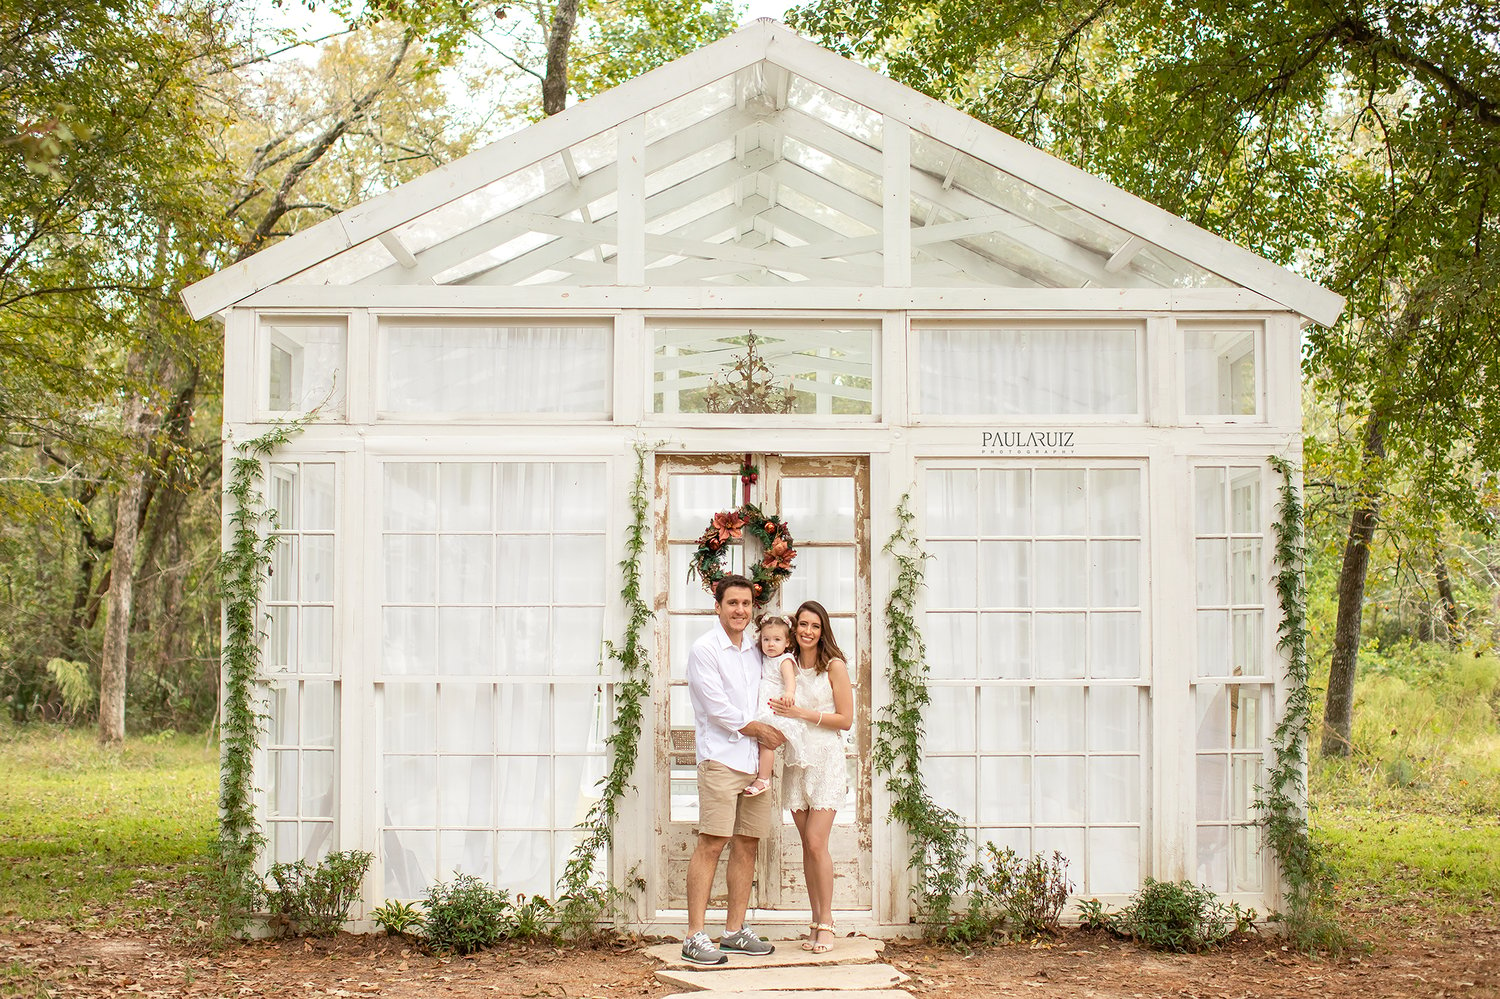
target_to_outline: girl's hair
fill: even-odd
[[[793,636],[795,630],[790,619],[783,615],[777,614],[763,614],[756,621],[758,632],[764,632],[768,626],[774,628],[778,627],[785,630],[789,639]]]
[[[818,601],[808,600],[803,603],[792,617],[794,626],[804,612],[811,613],[818,617],[821,627],[820,639],[816,651],[815,671],[819,673],[826,673],[832,660],[847,661],[846,656],[839,647],[834,637],[828,613]]]

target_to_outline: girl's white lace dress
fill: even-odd
[[[787,737],[780,750],[785,765],[789,766],[800,763],[806,759],[806,745],[810,727],[808,721],[775,715],[769,708],[769,699],[782,697],[783,686],[780,668],[783,660],[790,660],[795,674],[801,674],[797,668],[796,657],[793,653],[786,653],[774,658],[762,656],[762,672],[757,703],[761,712],[755,720],[768,724],[782,732]],[[801,704],[802,695],[799,682],[796,703]]]
[[[847,781],[843,732],[798,721],[804,729],[802,752],[795,765],[789,755],[786,759],[783,772],[782,807],[792,811],[811,809],[837,809],[844,804],[847,794]],[[797,705],[816,711],[834,713],[834,700],[828,674],[797,668]],[[786,723],[789,719],[779,718],[777,722]]]

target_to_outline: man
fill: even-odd
[[[727,575],[714,587],[716,624],[691,647],[686,671],[690,698],[694,710],[700,811],[698,844],[690,860],[687,877],[688,933],[682,948],[682,958],[694,964],[714,966],[728,962],[724,951],[766,956],[775,950],[744,923],[760,837],[768,834],[773,816],[769,794],[747,797],[742,793],[757,773],[759,745],[777,748],[786,738],[778,729],[754,720],[762,661],[754,638],[748,632],[754,605],[752,582],[740,575]],[[707,904],[719,859],[726,845],[731,846],[727,867],[728,901],[724,933],[717,947],[704,931]]]

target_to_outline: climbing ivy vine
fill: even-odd
[[[593,884],[596,858],[611,846],[620,802],[627,790],[637,762],[643,727],[644,706],[651,689],[651,661],[642,636],[653,614],[641,588],[641,567],[649,533],[646,467],[648,451],[643,445],[636,447],[636,472],[630,497],[631,521],[626,533],[626,557],[619,563],[622,577],[621,597],[627,612],[626,630],[620,643],[606,642],[606,658],[618,664],[622,680],[615,687],[614,731],[606,740],[610,756],[610,769],[600,783],[600,797],[592,806],[577,830],[583,835],[568,860],[559,887],[565,925],[578,925],[592,916],[599,916],[615,900],[608,888]]]
[[[886,604],[886,624],[889,659],[885,674],[891,699],[875,719],[872,760],[875,771],[886,777],[886,789],[892,795],[891,815],[908,830],[910,841],[910,867],[920,877],[913,890],[930,931],[938,932],[949,923],[955,902],[963,889],[968,846],[958,815],[936,804],[927,792],[921,774],[923,719],[930,700],[925,646],[917,619],[917,596],[924,582],[926,553],[920,548],[913,526],[909,492],[902,496],[895,512],[896,527],[883,549],[897,563],[895,581]]]
[[[1285,884],[1287,911],[1281,916],[1294,943],[1305,949],[1341,951],[1351,943],[1346,932],[1330,912],[1335,875],[1329,862],[1312,838],[1307,822],[1305,770],[1313,705],[1307,644],[1304,513],[1296,482],[1296,470],[1282,457],[1272,456],[1267,460],[1282,478],[1275,528],[1276,586],[1281,612],[1279,647],[1285,654],[1287,696],[1284,710],[1272,738],[1273,762],[1267,773],[1260,802],[1267,841],[1276,856]]]
[[[228,478],[230,537],[216,567],[225,623],[222,657],[220,824],[216,847],[218,863],[217,919],[225,930],[232,933],[243,925],[255,908],[259,883],[255,873],[255,861],[264,842],[254,811],[254,757],[264,716],[255,707],[254,691],[260,668],[261,644],[259,601],[277,541],[264,527],[275,526],[276,511],[266,509],[259,487],[264,460],[301,431],[301,423],[279,425],[260,437],[235,445]]]

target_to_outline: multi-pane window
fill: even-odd
[[[1140,329],[1133,327],[1063,329],[963,326],[945,327],[917,327],[917,410],[924,415],[961,416],[1056,415],[1137,415],[1140,411],[1139,381]]]
[[[346,344],[348,331],[343,320],[287,319],[264,317],[256,343],[258,362],[258,406],[263,413],[276,414],[317,412],[324,418],[337,418],[343,415],[347,376]]]
[[[978,845],[990,840],[1024,855],[1059,850],[1071,861],[1070,873],[1083,893],[1128,893],[1140,883],[1146,775],[1144,752],[1149,680],[1143,668],[1145,583],[1142,472],[1136,465],[1098,463],[1018,467],[996,463],[964,467],[929,467],[924,474],[928,563],[925,626],[932,695],[925,749],[923,773],[936,800],[958,813]]]
[[[1223,893],[1261,891],[1264,876],[1255,803],[1261,780],[1274,699],[1274,684],[1265,667],[1266,565],[1261,469],[1257,466],[1199,465],[1193,472],[1196,550],[1197,657],[1194,684],[1196,723],[1197,881]]]
[[[380,413],[385,416],[550,414],[578,418],[607,418],[610,412],[612,329],[605,324],[473,323],[416,324],[408,322],[383,325],[380,344]]]
[[[653,410],[657,413],[783,414],[867,418],[875,413],[874,385],[878,337],[872,326],[830,321],[778,322],[759,320],[708,325],[663,325],[653,329]]]
[[[268,620],[262,672],[269,699],[265,764],[266,826],[270,862],[316,861],[335,847],[338,764],[335,750],[340,682],[334,664],[336,469],[331,463],[272,463],[268,476],[268,503],[277,513],[272,533],[276,540],[263,603]]]
[[[1258,328],[1185,328],[1182,335],[1184,374],[1184,412],[1186,416],[1207,417],[1236,417],[1257,415],[1261,412],[1259,376],[1260,337]]]
[[[606,466],[597,462],[443,462],[386,462],[382,474],[382,567],[379,747],[381,766],[379,818],[387,897],[416,898],[434,881],[467,872],[512,891],[551,894],[604,771],[604,739],[611,716],[612,684],[600,682],[608,548],[605,529]]]

